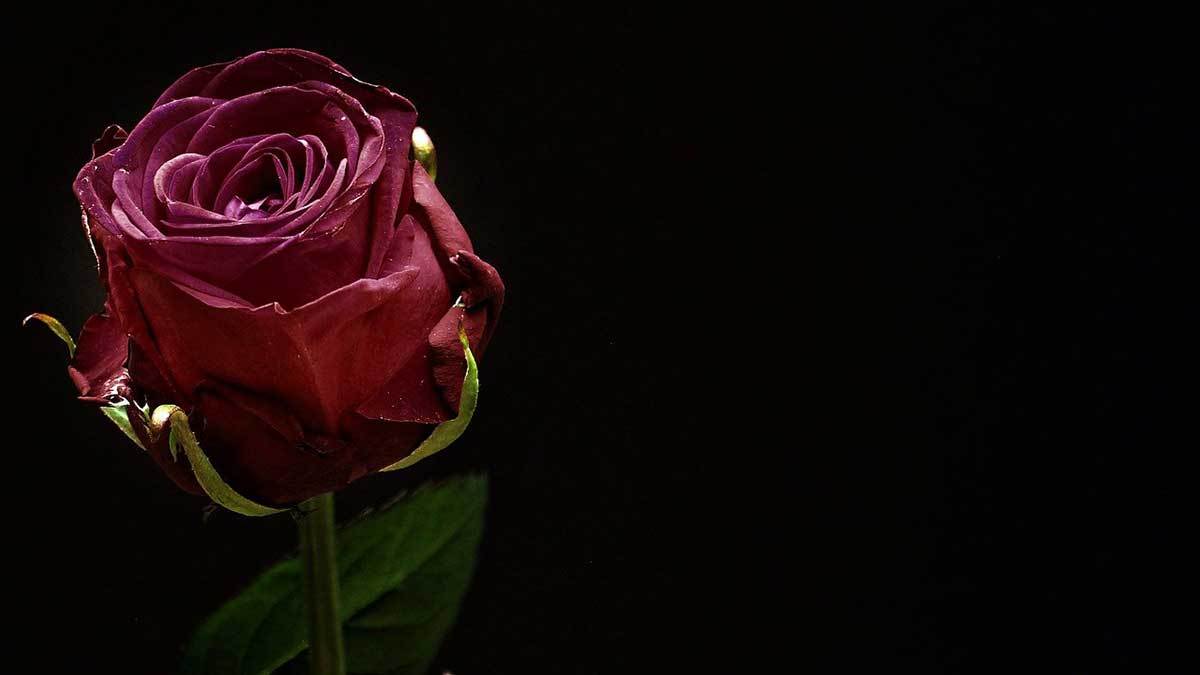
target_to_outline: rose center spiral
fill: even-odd
[[[226,192],[231,194],[224,198],[224,203],[213,204],[227,217],[240,221],[257,220],[268,216],[278,211],[285,201],[284,194],[286,187],[280,183],[280,178],[270,157],[264,156],[253,164],[251,170],[243,174]]]

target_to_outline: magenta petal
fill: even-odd
[[[226,62],[200,67],[190,71],[170,86],[155,102],[151,108],[154,109],[179,99],[198,96],[207,84],[230,63]]]
[[[132,186],[140,198],[143,176],[147,171],[152,176],[158,165],[150,166],[150,160],[160,140],[179,125],[187,125],[182,137],[188,136],[203,123],[203,119],[220,101],[204,98],[190,98],[173,102],[153,110],[135,126],[124,143],[113,154],[113,170],[123,169],[134,175]],[[179,153],[162,150],[158,155],[160,163]],[[141,207],[141,202],[139,198],[134,203]]]
[[[172,219],[163,223],[164,231],[173,234],[171,242],[190,242],[217,245],[255,245],[268,240],[273,243],[264,250],[263,258],[285,247],[294,235],[299,235],[311,229],[314,223],[325,218],[339,201],[346,206],[354,206],[352,193],[343,192],[346,176],[346,165],[344,160],[330,176],[328,181],[322,180],[325,191],[316,201],[304,203],[297,197],[289,201],[286,208],[251,222],[245,222],[200,207],[178,204],[168,204],[168,212]],[[217,283],[230,283],[239,275],[235,269],[228,274],[218,274],[210,268],[203,274]],[[345,225],[343,221],[331,225]],[[209,213],[217,218],[208,218]]]
[[[118,168],[126,168],[130,173],[135,186],[140,184],[140,210],[150,218],[157,219],[162,215],[162,208],[153,188],[153,180],[162,164],[183,153],[189,139],[205,123],[212,112],[212,108],[208,108],[165,130],[153,143],[152,149],[145,157],[144,162],[136,166]]]
[[[370,130],[372,125],[364,113],[346,105],[345,99],[325,91],[295,86],[283,86],[256,92],[222,103],[213,113],[208,123],[193,136],[187,148],[189,152],[208,153],[237,140],[251,135],[286,133],[297,136],[312,134],[322,139],[332,157],[349,161],[350,175],[354,175],[359,163],[360,129]]]
[[[116,197],[111,186],[113,150],[86,164],[77,175],[73,187],[84,214],[86,231],[88,225],[94,225],[114,234],[120,230],[115,223],[109,209]]]
[[[400,214],[407,210],[408,179],[411,163],[409,159],[412,132],[417,120],[416,110],[407,99],[383,87],[356,79],[340,66],[319,54],[297,49],[273,49],[257,53],[199,74],[189,73],[187,84],[177,84],[175,96],[200,94],[220,98],[234,98],[269,87],[308,81],[320,81],[331,85],[351,96],[363,106],[369,114],[378,119],[383,131],[385,162],[371,192],[372,210],[375,215],[372,219],[372,257],[371,270],[375,270],[381,257],[381,249],[386,249],[391,229]],[[194,83],[205,77],[211,78],[202,89],[193,89]],[[453,251],[466,247],[452,246]]]
[[[154,172],[153,185],[155,197],[161,202],[165,204],[173,199],[173,193],[178,195],[176,186],[177,174],[184,167],[197,165],[197,160],[204,160],[204,155],[184,153],[179,155],[164,163]]]
[[[188,202],[216,213],[221,212],[216,202],[217,192],[235,166],[242,160],[248,150],[254,145],[255,141],[243,138],[229,143],[211,152],[192,152],[186,153],[205,155],[206,159],[202,162],[194,179]]]

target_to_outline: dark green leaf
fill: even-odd
[[[455,616],[473,571],[475,555],[482,532],[487,489],[486,477],[475,475],[424,486],[396,504],[364,517],[338,531],[339,578],[348,674],[423,674]],[[242,593],[220,609],[199,628],[185,654],[182,671],[186,675],[230,674],[307,673],[306,630],[300,562],[291,558],[271,568]]]

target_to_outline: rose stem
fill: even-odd
[[[339,590],[334,523],[334,498],[331,492],[322,494],[304,502],[300,509],[307,513],[298,520],[305,596],[308,617],[310,658],[313,675],[345,675],[343,642],[339,613]]]

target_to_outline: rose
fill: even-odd
[[[105,310],[87,320],[69,370],[84,400],[110,404],[128,400],[135,411],[173,403],[184,409],[205,453],[226,483],[249,499],[270,504],[289,504],[342,486],[407,456],[437,425],[457,416],[466,365],[460,331],[476,356],[486,347],[501,308],[504,287],[494,269],[475,255],[468,236],[422,166],[408,156],[417,113],[407,100],[383,87],[362,82],[325,57],[296,49],[275,49],[191,71],[169,87],[128,135],[114,125],[93,145],[94,156],[79,173],[74,186],[107,292]],[[183,453],[173,459],[165,437],[135,423],[134,430],[150,454],[183,489],[201,491]]]

